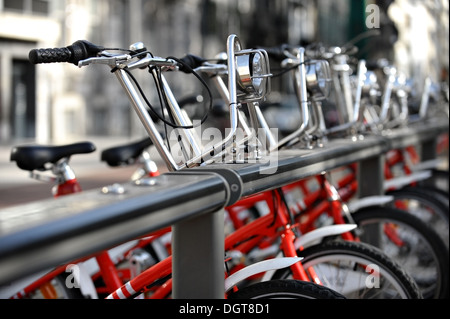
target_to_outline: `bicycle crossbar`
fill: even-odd
[[[310,150],[284,150],[272,155],[271,161],[263,163],[229,164],[216,164],[164,174],[156,178],[147,186],[137,186],[131,183],[122,185],[124,192],[119,194],[112,192],[105,194],[98,190],[91,190],[68,196],[36,202],[0,210],[0,286],[33,273],[109,248],[170,225],[173,225],[173,298],[223,298],[224,279],[223,274],[223,208],[240,198],[282,186],[303,178],[316,175],[328,170],[356,162],[361,163],[358,175],[363,195],[380,195],[382,191],[384,154],[391,148],[400,148],[412,145],[421,145],[425,150],[440,134],[448,132],[448,121],[423,124],[413,128],[394,130],[382,136],[368,136],[360,140],[338,139],[327,142],[323,148]]]

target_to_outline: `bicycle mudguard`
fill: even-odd
[[[368,196],[358,199],[354,200],[347,204],[347,206],[349,209],[351,213],[353,213],[363,208],[374,206],[381,206],[389,203],[393,201],[395,197],[388,195],[377,195],[373,196]]]
[[[358,226],[355,224],[342,224],[340,225],[336,225],[324,226],[301,235],[300,237],[295,240],[294,244],[296,251],[301,247],[311,246],[321,241],[324,237],[331,236],[335,236],[353,230]],[[271,269],[266,272],[261,280],[262,281],[267,281],[271,279],[276,269]],[[281,258],[279,257],[283,255],[281,251],[276,258]]]
[[[310,246],[319,242],[325,237],[339,235],[353,230],[358,226],[355,224],[341,224],[335,225],[324,226],[301,235],[300,237],[295,240],[294,245],[296,250],[300,249],[300,247],[305,247]]]
[[[432,172],[428,170],[423,170],[425,171],[417,171],[405,176],[396,177],[385,181],[383,186],[385,191],[392,189],[399,189],[412,183],[421,181],[429,178],[432,176]]]
[[[269,271],[270,270],[276,270],[284,268],[289,267],[303,259],[302,257],[283,257],[279,258],[275,258],[255,263],[248,266],[238,271],[225,279],[225,293],[232,289],[236,284],[245,279],[256,274]]]
[[[420,171],[436,169],[437,168],[443,164],[444,164],[444,160],[439,158],[438,159],[434,159],[423,161],[419,163],[411,165],[411,170],[415,172]]]

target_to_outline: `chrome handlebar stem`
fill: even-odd
[[[84,60],[79,63],[80,68],[91,64],[104,64],[110,66],[124,89],[134,109],[161,157],[170,171],[175,171],[200,165],[206,163],[223,154],[224,150],[232,153],[237,150],[237,145],[248,141],[252,136],[252,132],[245,121],[244,117],[238,110],[244,98],[243,94],[239,92],[237,85],[238,81],[237,57],[252,53],[252,50],[243,50],[239,38],[235,35],[229,35],[227,42],[227,65],[205,63],[195,70],[217,75],[213,78],[224,100],[228,102],[229,110],[229,131],[226,137],[214,145],[204,149],[201,142],[192,129],[177,129],[180,145],[185,155],[185,160],[181,163],[177,162],[166,145],[155,124],[149,114],[145,104],[134,85],[128,71],[136,69],[142,69],[153,66],[161,67],[165,70],[178,70],[178,64],[175,60],[156,57],[144,52],[140,57],[133,57],[127,54],[115,55],[104,51],[97,57]],[[158,88],[165,96],[168,103],[169,110],[172,114],[176,125],[182,127],[192,127],[192,122],[181,109],[168,83],[163,75],[156,74],[157,70],[153,68],[152,73],[159,76]],[[257,106],[257,102],[248,102],[260,123],[264,120]],[[244,128],[245,134],[244,140],[236,141],[236,132],[239,124]],[[227,87],[219,75],[228,75]],[[265,95],[267,91],[266,87],[261,91]],[[264,78],[272,75],[265,73]]]

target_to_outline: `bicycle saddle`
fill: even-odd
[[[131,164],[138,158],[145,149],[153,144],[150,138],[146,138],[139,141],[124,145],[110,148],[102,151],[101,156],[101,161],[105,161],[109,166],[113,167]]]
[[[59,146],[32,145],[22,146],[17,146],[12,149],[10,159],[11,161],[15,161],[18,167],[24,170],[32,171],[33,170],[45,170],[45,163],[56,163],[61,159],[76,154],[82,154],[94,152],[97,148],[90,142],[81,142]]]

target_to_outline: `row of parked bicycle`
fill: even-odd
[[[29,55],[32,63],[70,62],[81,67],[97,64],[106,64],[117,77],[148,134],[143,140],[101,151],[101,159],[111,166],[138,165],[132,183],[149,182],[164,171],[186,170],[199,166],[219,167],[223,163],[257,163],[288,150],[307,150],[312,152],[339,139],[357,143],[368,136],[387,134],[391,130],[448,119],[448,90],[427,80],[419,97],[416,89],[387,61],[367,61],[355,58],[355,46],[326,48],[317,44],[306,47],[283,45],[272,48],[244,49],[237,35],[229,35],[225,53],[211,59],[195,56],[161,58],[148,51],[142,43],[133,44],[129,50],[108,49],[85,41],[78,41],[65,48],[32,50]],[[385,154],[383,194],[360,198],[357,162],[271,190],[243,198],[225,208],[225,267],[224,298],[404,299],[440,299],[449,297],[448,212],[448,171],[440,168],[435,161],[422,162],[415,144],[403,149],[394,149]],[[102,252],[73,261],[0,290],[3,298],[171,298],[172,284],[171,231],[169,227]],[[93,152],[97,149],[90,141],[65,145],[22,145],[12,148],[11,159],[37,179],[55,181],[55,197],[82,191],[69,161],[73,155]],[[269,112],[271,80],[290,76],[297,101],[298,127],[292,130],[274,130]],[[189,116],[184,104],[203,104],[211,113],[218,98],[228,107],[221,117],[227,124],[221,140],[202,140],[198,133],[199,126],[209,123],[206,115],[197,120]],[[201,83],[203,99],[188,99],[180,103],[164,75],[184,72]],[[147,70],[153,77],[160,104],[158,108],[152,105],[133,73]],[[149,147],[156,148],[164,166],[162,170],[150,156]],[[448,149],[448,135],[437,135],[439,151]],[[67,271],[75,265],[80,271]],[[330,122],[331,114],[338,121]]]

